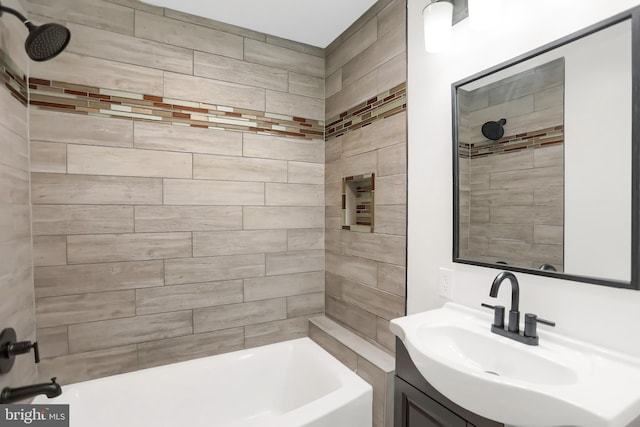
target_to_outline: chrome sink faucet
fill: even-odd
[[[519,330],[519,321],[520,317],[519,306],[519,284],[515,275],[511,272],[507,271],[503,271],[496,276],[493,282],[489,293],[490,297],[497,298],[498,293],[500,286],[504,280],[509,280],[511,284],[511,306],[509,312],[509,322],[506,330],[504,326],[504,306],[494,306],[487,304],[480,304],[484,307],[494,309],[494,321],[490,328],[492,332],[528,345],[538,345],[539,339],[537,332],[537,322],[551,326],[555,326],[555,322],[553,322],[539,318],[534,314],[529,313],[525,314],[525,328],[522,335]]]

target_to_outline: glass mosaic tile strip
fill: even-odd
[[[127,117],[135,120],[158,121],[203,128],[207,128],[256,133],[313,140],[322,140],[324,135],[324,122],[306,118],[301,118],[266,112],[235,108],[231,106],[225,106],[171,98],[166,98],[150,94],[139,94],[102,88],[76,85],[72,83],[51,81],[38,78],[29,78],[29,85],[31,97],[30,104],[41,108],[111,117]]]
[[[25,106],[27,105],[28,95],[28,87],[26,77],[24,73],[19,68],[10,58],[6,53],[0,50],[0,82],[2,86],[10,92],[12,96]]]
[[[324,136],[324,122],[312,119],[288,116],[274,113],[235,108],[231,106],[227,106],[156,96],[152,94],[143,94],[49,80],[33,77],[27,81],[26,77],[4,52],[0,50],[0,80],[8,91],[25,106],[76,113],[137,120],[169,122],[177,125],[256,133],[279,136],[301,138],[309,140],[322,140]]]
[[[379,120],[398,114],[407,109],[406,82],[381,93],[327,120],[325,128],[325,141],[341,136],[350,131],[355,130]]]
[[[522,150],[539,148],[554,145],[563,144],[564,140],[564,125],[559,125],[547,128],[514,135],[507,136],[495,141],[483,141],[479,143],[466,143],[462,141],[459,142],[459,156],[462,158],[473,158],[484,157],[493,154],[504,154]]]
[[[27,80],[25,76],[4,52],[0,51],[0,79],[6,88],[25,106],[29,104],[33,107],[79,114],[84,114],[138,120],[167,122],[178,125],[234,131],[248,132],[269,135],[300,138],[311,140],[328,140],[406,110],[406,82],[377,95],[328,120],[327,125],[322,121],[270,112],[257,111],[221,105],[162,97],[151,94],[142,94],[64,82],[54,81],[33,77]]]

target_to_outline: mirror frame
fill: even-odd
[[[612,287],[639,290],[640,286],[640,5],[633,8],[528,52],[452,84],[452,102],[453,176],[453,262],[458,263],[511,271]],[[533,58],[537,56],[622,22],[631,19],[632,64],[632,94],[631,167],[631,191],[631,252],[630,281],[623,281],[556,272],[531,269],[521,267],[476,261],[459,258],[459,222],[460,216],[459,193],[459,179],[458,112],[457,91],[459,87]]]

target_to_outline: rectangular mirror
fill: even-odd
[[[640,49],[637,32],[639,7],[454,84],[452,88],[454,172],[454,262],[518,271],[604,285],[638,289],[638,244],[638,146],[638,60],[636,52]]]

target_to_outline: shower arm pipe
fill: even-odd
[[[29,19],[16,10],[8,7],[4,6],[0,3],[0,15],[1,17],[3,12],[6,12],[15,16],[29,29],[30,29],[34,26]]]

